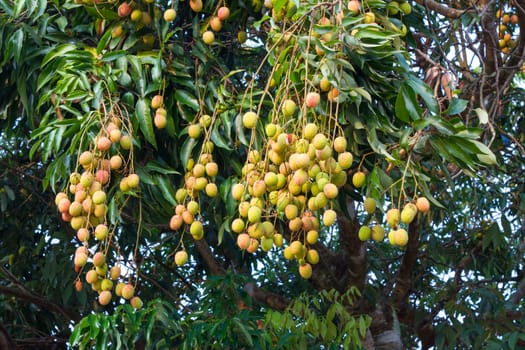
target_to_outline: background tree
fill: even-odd
[[[523,219],[524,126],[519,78],[523,64],[525,15],[520,1],[494,3],[350,1],[261,1],[101,2],[20,2],[0,2],[1,82],[1,181],[0,185],[2,280],[0,288],[4,340],[23,346],[55,347],[68,341],[75,346],[215,348],[232,347],[281,348],[308,347],[421,348],[516,348],[523,345]]]

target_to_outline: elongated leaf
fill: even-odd
[[[194,111],[198,112],[200,109],[199,103],[198,103],[197,99],[186,91],[182,89],[178,89],[177,91],[176,89],[174,96],[177,101],[182,104],[191,107]]]
[[[488,114],[486,110],[478,107],[474,109],[478,117],[480,124],[484,124],[488,123]]]
[[[231,150],[232,150],[231,146],[222,134],[220,130],[220,123],[216,122],[214,123],[211,135],[211,139],[216,146],[224,149]]]
[[[69,52],[77,49],[76,45],[70,44],[63,44],[58,46],[53,49],[46,55],[42,61],[41,66],[42,68],[46,65],[52,60],[58,57],[60,57]]]
[[[194,148],[197,143],[196,139],[188,137],[182,145],[180,154],[181,160],[183,167],[187,167],[188,161],[191,157],[192,152]]]
[[[436,100],[433,92],[431,88],[419,79],[411,75],[410,75],[409,79],[407,83],[417,95],[418,95],[425,101],[426,105],[431,112],[437,114],[439,110],[438,104]]]
[[[456,98],[452,98],[450,101],[450,105],[444,113],[448,115],[455,115],[460,113],[463,112],[469,102],[466,100]]]
[[[166,199],[172,206],[174,206],[178,203],[177,202],[175,198],[175,193],[174,193],[172,184],[166,176],[165,176],[160,175],[155,177],[155,181],[158,185],[165,200]]]
[[[146,139],[153,147],[157,148],[156,138],[155,137],[153,123],[150,109],[147,102],[143,99],[139,99],[136,104],[135,112],[139,122],[140,130]]]

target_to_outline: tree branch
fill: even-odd
[[[282,296],[282,295],[264,290],[258,287],[254,282],[249,282],[244,287],[244,291],[251,297],[257,301],[266,305],[271,308],[279,311],[283,311],[289,306],[291,302]]]
[[[11,337],[1,322],[0,323],[0,349],[8,350],[12,350],[16,349],[15,345]]]
[[[13,296],[19,299],[27,301],[39,306],[44,309],[63,316],[69,321],[72,320],[76,322],[80,320],[80,315],[77,313],[51,301],[35,293],[31,292],[26,289],[16,288],[9,287],[0,285],[0,294],[4,294]]]
[[[472,10],[460,10],[448,7],[441,4],[433,0],[417,0],[418,3],[421,4],[426,7],[430,10],[434,11],[450,19],[456,19],[460,17],[465,13],[468,12],[472,12]]]
[[[224,269],[219,263],[214,256],[209,245],[205,239],[199,240],[194,240],[194,244],[209,270],[211,275],[220,275],[225,273]]]
[[[409,226],[409,238],[403,258],[400,266],[398,275],[396,280],[396,284],[392,293],[392,303],[395,309],[402,315],[402,311],[406,309],[409,294],[412,283],[412,275],[417,257],[419,245],[420,226],[415,219]]]

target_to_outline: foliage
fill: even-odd
[[[312,347],[377,342],[386,334],[396,333],[398,343],[381,345],[392,348],[414,346],[448,348],[484,347],[517,348],[525,341],[519,334],[524,314],[514,311],[523,305],[523,222],[524,212],[522,87],[510,83],[523,62],[525,22],[522,5],[383,1],[216,1],[140,1],[131,3],[87,1],[18,1],[0,1],[0,127],[0,190],[1,322],[9,322],[9,331],[18,338],[29,337],[18,325],[26,324],[64,343],[70,321],[78,322],[70,340],[74,346],[132,347],[139,339],[150,346],[213,347],[292,347],[300,342]],[[422,197],[430,199],[431,210],[401,224],[386,224],[387,209],[400,209]],[[129,283],[147,306],[135,311],[116,291],[119,284]],[[357,235],[362,226],[383,226],[392,234],[372,240]],[[313,123],[329,145],[317,148],[305,129]],[[282,174],[283,183],[257,189],[263,178]],[[261,219],[242,214],[245,203],[260,209]],[[364,198],[375,198],[377,209],[364,211]],[[173,258],[178,251],[190,253],[185,265]],[[229,18],[216,22],[221,7],[229,7]],[[338,221],[330,225],[324,214],[335,209]],[[99,224],[107,226],[108,235],[93,237]],[[307,165],[296,166],[297,154],[308,154]],[[96,283],[85,283],[86,272],[97,271]],[[77,201],[82,214],[74,216],[68,207]],[[112,299],[101,303],[102,282]],[[106,263],[94,264],[95,253],[103,253]],[[247,112],[254,112],[255,126],[245,122]],[[240,184],[244,194],[237,198],[231,190]],[[219,172],[199,171],[212,162]],[[231,226],[237,218],[244,227],[239,233]],[[164,17],[167,9],[177,10],[174,20]],[[120,273],[113,279],[109,268],[120,267]],[[354,180],[355,173],[365,177],[363,185]],[[336,138],[345,139],[345,147],[336,147]],[[104,197],[94,206],[95,191]],[[406,241],[395,238],[404,229]],[[110,165],[115,156],[123,166]],[[344,152],[348,165],[338,158]]]
[[[173,305],[159,299],[151,300],[144,309],[136,310],[127,304],[117,306],[112,314],[100,313],[89,315],[76,325],[70,339],[71,345],[81,348],[111,349],[116,348],[133,349],[138,342],[147,348],[162,349],[175,347],[182,349],[213,349],[234,348],[245,346],[255,349],[292,349],[298,346],[312,348],[322,345],[337,348],[341,345],[357,347],[366,330],[369,322],[366,316],[353,317],[345,308],[353,306],[354,299],[352,290],[343,295],[335,291],[324,291],[316,295],[302,295],[283,313],[272,311],[265,315],[253,307],[247,294],[239,288],[240,278],[233,275],[225,275],[218,278],[212,277],[200,286],[202,290],[199,298],[202,302],[188,306],[179,311]],[[218,304],[215,300],[223,301]]]

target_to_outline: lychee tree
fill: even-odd
[[[521,3],[442,4],[435,2],[278,0],[268,1],[142,1],[124,2],[78,1],[30,3],[23,0],[1,4],[2,126],[0,157],[6,169],[1,192],[2,220],[2,295],[14,296],[57,314],[44,322],[56,339],[67,336],[69,320],[77,324],[69,340],[73,346],[145,343],[149,346],[294,348],[298,347],[405,348],[411,346],[446,348],[518,348],[525,340],[519,332],[524,315],[516,309],[523,305],[522,243],[524,124],[519,105],[521,88],[511,82],[522,74],[525,40],[519,33],[525,19]],[[14,328],[21,318],[11,306],[1,320],[17,338],[28,336]],[[28,250],[42,262],[24,270]],[[30,186],[20,174],[39,182]],[[9,233],[25,228],[21,238]],[[45,206],[42,216],[33,212]]]

